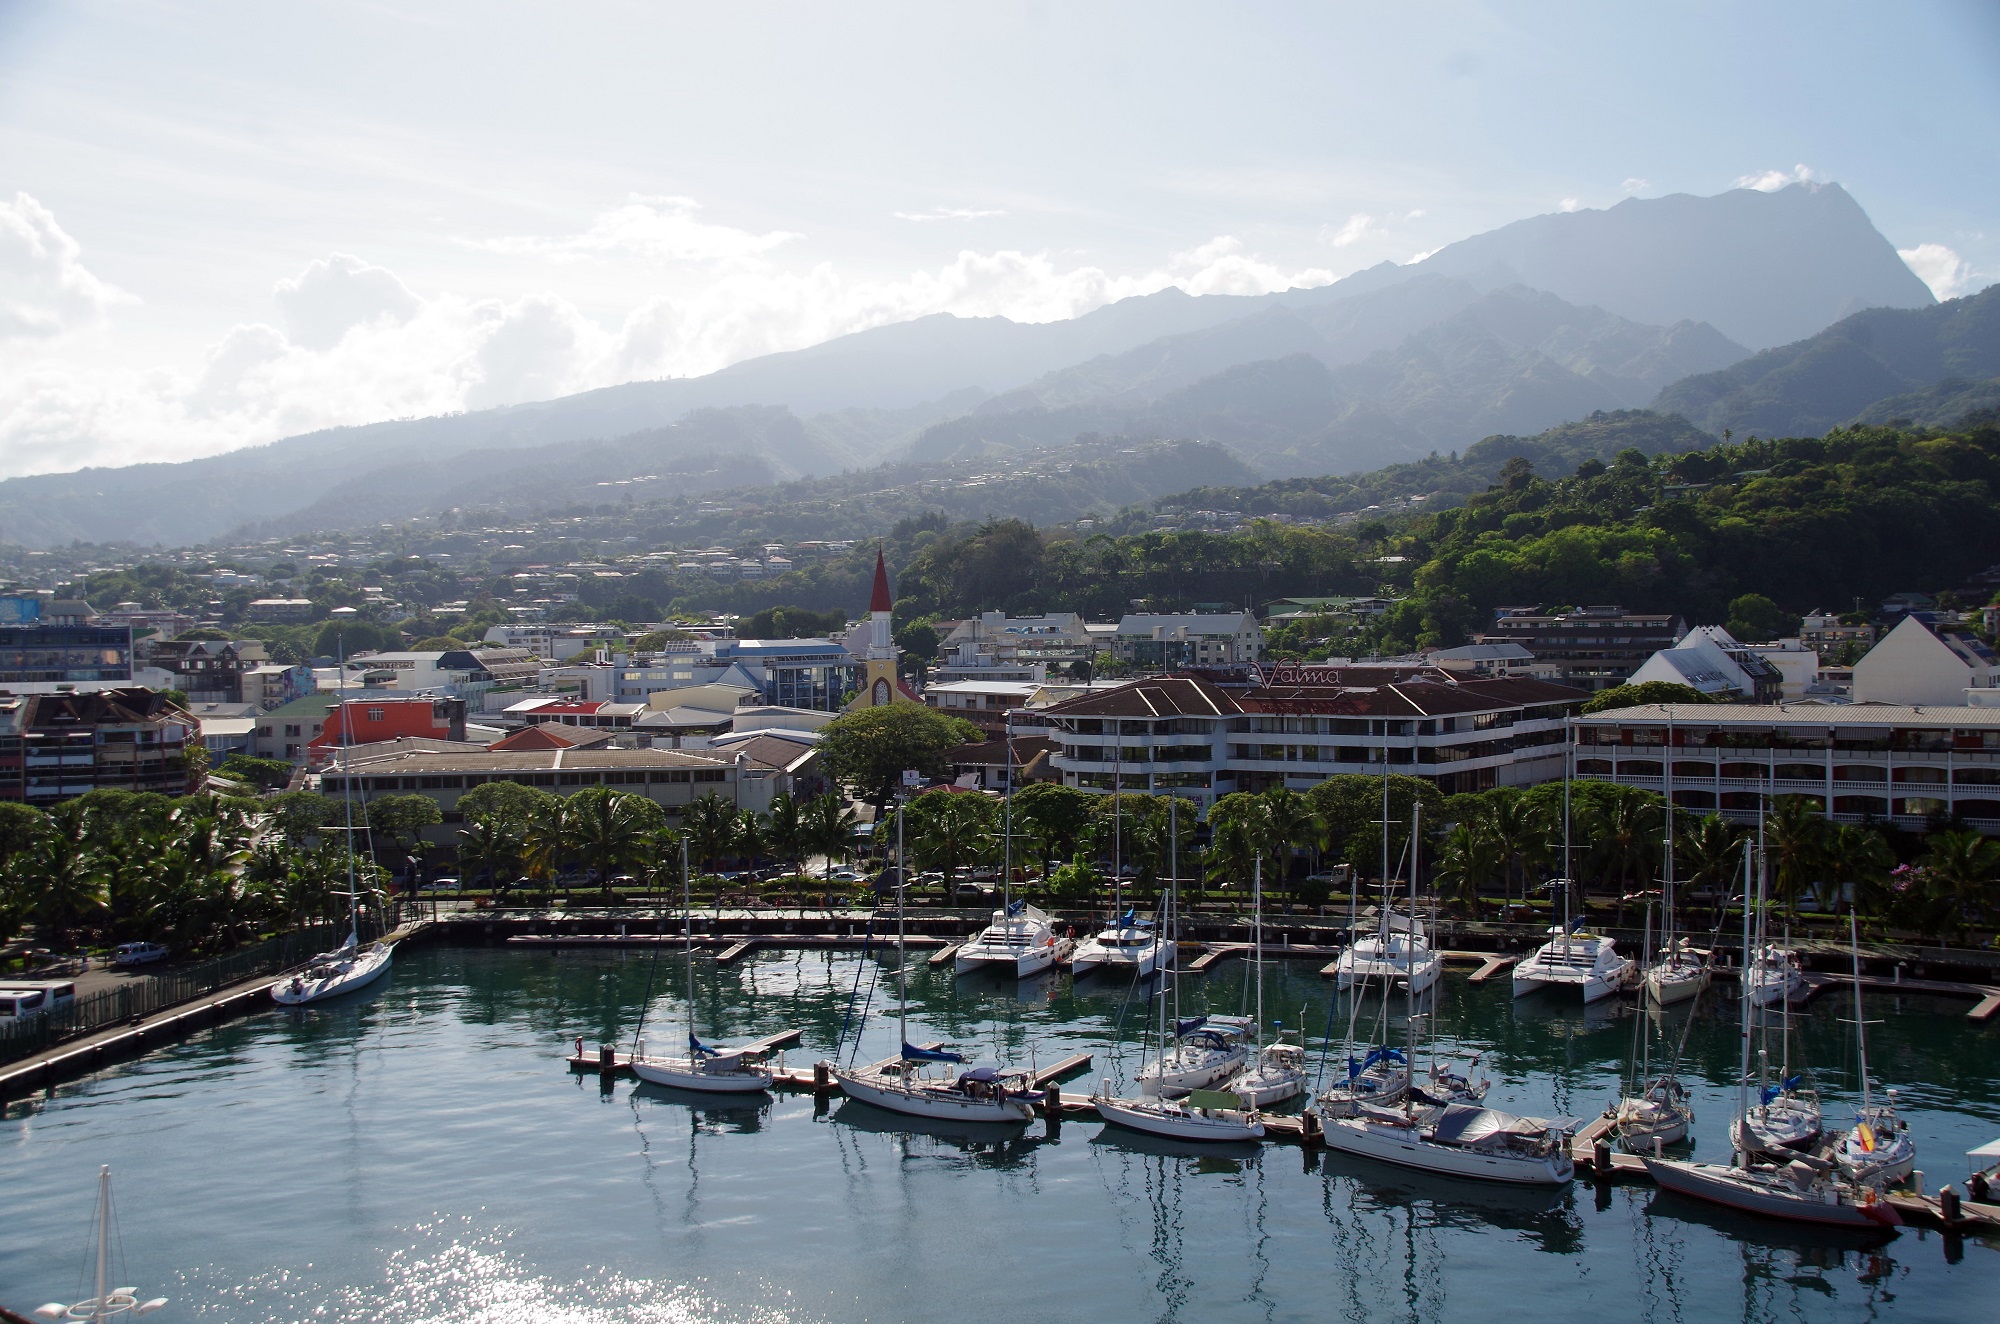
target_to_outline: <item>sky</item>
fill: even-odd
[[[1979,0],[1879,4],[1323,3],[884,4],[315,0],[0,0],[0,476],[198,456],[324,427],[512,404],[630,380],[701,374],[745,358],[934,312],[1046,322],[1164,286],[1237,294],[1318,284],[1541,212],[1811,179],[1841,182],[1941,298],[2000,281],[2000,4]]]

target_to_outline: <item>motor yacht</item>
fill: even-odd
[[[1076,947],[1070,961],[1072,977],[1079,978],[1098,973],[1142,979],[1150,976],[1165,964],[1165,947],[1153,924],[1128,912],[1123,917],[1080,942]]]

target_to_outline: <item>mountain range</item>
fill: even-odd
[[[1886,397],[1921,395],[1956,377],[1968,383],[1920,406],[1947,410],[1980,395],[1974,379],[2000,373],[1981,350],[1993,317],[1936,302],[1848,194],[1835,185],[1796,185],[1770,193],[1740,189],[1707,199],[1680,195],[1531,218],[1451,245],[1411,264],[1382,263],[1327,286],[1256,296],[1192,296],[1175,289],[1121,301],[1072,320],[1040,324],[935,315],[737,364],[701,378],[629,383],[537,404],[323,431],[196,461],[42,475],[0,481],[0,540],[33,547],[74,540],[196,543],[253,526],[270,533],[356,527],[471,506],[529,515],[577,502],[632,501],[840,474],[898,462],[964,461],[1005,468],[1088,433],[1217,442],[1251,478],[1350,472],[1467,447],[1490,434],[1530,434],[1598,412],[1655,404],[1714,432],[1717,418],[1855,417]],[[1843,364],[1878,363],[1872,376],[1843,375]],[[1853,326],[1843,343],[1803,348]]]

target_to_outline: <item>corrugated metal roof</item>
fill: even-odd
[[[1785,704],[1649,705],[1614,710],[1578,718],[1578,724],[1664,723],[1670,721],[1691,725],[1720,726],[1913,726],[1943,729],[1960,728],[2000,729],[2000,707],[1862,703],[1842,704],[1801,702]]]

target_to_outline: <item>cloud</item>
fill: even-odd
[[[62,229],[52,212],[29,194],[20,191],[11,202],[0,202],[0,342],[46,340],[97,324],[114,305],[132,300],[132,296],[100,280],[81,263],[81,245]]]
[[[1559,201],[1559,211],[1566,213],[1574,212],[1580,209],[1581,205],[1580,200],[1574,197],[1565,197]]]
[[[597,216],[589,228],[576,234],[549,236],[511,236],[469,241],[474,247],[495,253],[543,257],[560,263],[630,254],[658,262],[710,263],[760,256],[799,236],[789,231],[754,232],[697,220],[698,203],[688,198],[633,195],[625,205]]]
[[[1809,184],[1818,182],[1819,176],[1807,165],[1799,163],[1789,172],[1775,169],[1738,177],[1733,187],[1752,189],[1765,192],[1773,192],[1794,184]]]
[[[924,212],[893,212],[889,214],[894,218],[917,223],[926,223],[951,220],[967,220],[1005,216],[1007,211],[999,209],[985,209],[936,207]]]
[[[400,321],[414,315],[422,302],[392,273],[351,255],[336,253],[310,263],[299,275],[279,281],[272,291],[285,321],[287,334],[293,342],[321,350],[333,346],[353,327],[383,320]]]
[[[1653,186],[1649,180],[1639,177],[1629,177],[1622,181],[1621,188],[1627,194],[1636,194],[1649,189]]]
[[[190,366],[123,372],[72,354],[16,363],[0,383],[0,474],[199,456],[324,428],[528,402],[633,380],[703,374],[756,355],[805,347],[846,333],[938,313],[1043,322],[1074,317],[1113,301],[1174,286],[1196,294],[1251,294],[1331,282],[1328,269],[1283,267],[1224,234],[1170,255],[1146,270],[1119,273],[1041,252],[963,250],[949,263],[896,275],[859,278],[830,263],[780,263],[759,235],[749,244],[707,243],[719,260],[684,268],[618,315],[593,316],[556,291],[503,301],[453,292],[419,295],[391,271],[348,253],[327,254],[273,285],[276,317],[230,327]],[[568,242],[520,250],[535,258],[602,251]],[[585,233],[608,245],[621,228],[600,218]],[[671,251],[684,255],[701,248],[682,234]],[[722,226],[703,227],[729,235],[749,234]]]
[[[1379,233],[1380,229],[1372,215],[1356,213],[1350,216],[1345,224],[1336,231],[1330,226],[1322,227],[1320,238],[1337,248],[1346,247]]]
[[[1939,300],[1947,300],[1971,292],[1981,277],[1955,250],[1941,244],[1924,243],[1909,249],[1898,249],[1898,254],[1910,269],[1919,276]]]

